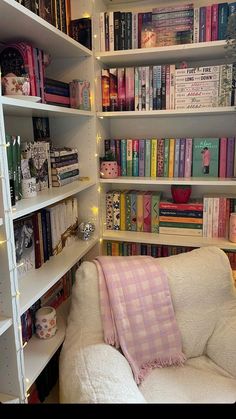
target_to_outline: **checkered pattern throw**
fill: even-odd
[[[132,369],[136,383],[140,384],[146,375],[152,368],[183,364],[186,358],[182,351],[181,336],[176,321],[171,299],[167,276],[154,258],[146,256],[99,256],[94,261],[98,269],[101,313],[104,332],[104,338],[105,342],[121,349]]]

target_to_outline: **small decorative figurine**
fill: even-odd
[[[84,222],[81,222],[78,227],[78,235],[80,239],[84,240],[88,240],[92,237],[91,236],[95,230],[95,226],[92,222],[88,221]]]

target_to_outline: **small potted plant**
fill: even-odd
[[[173,200],[176,203],[187,203],[190,197],[191,193],[191,185],[171,185],[171,192]]]
[[[111,150],[107,150],[105,156],[100,158],[100,176],[103,178],[107,179],[112,178],[116,178],[118,175],[118,166],[113,153]]]

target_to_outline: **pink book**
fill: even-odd
[[[218,4],[214,4],[210,7],[212,7],[212,13],[211,30],[211,40],[214,41],[218,40]]]
[[[206,42],[208,41],[211,41],[211,34],[212,22],[211,24],[212,18],[212,10],[211,5],[207,6],[206,7],[206,40],[205,38]]]
[[[131,243],[132,254],[133,256],[137,255],[137,247],[136,243]]]
[[[185,156],[184,173],[184,177],[191,177],[192,158],[192,139],[190,138],[186,138],[185,149]]]
[[[151,232],[151,192],[145,192],[144,196],[143,197],[143,231],[146,232]]]
[[[221,178],[225,178],[226,176],[226,172],[227,154],[227,138],[223,137],[221,138],[220,139],[220,152],[219,169],[219,177]]]
[[[226,231],[226,202],[227,198],[223,197],[220,197],[219,200],[219,215],[218,232],[218,237],[225,237]]]
[[[125,109],[126,102],[125,99],[125,69],[123,68],[118,68],[117,76],[118,90],[118,111],[124,111]]]
[[[45,94],[45,98],[46,102],[53,102],[68,105],[70,104],[70,98],[54,94],[46,93]]]
[[[129,67],[125,68],[125,105],[126,103],[125,110],[128,111],[134,111],[134,67]]]

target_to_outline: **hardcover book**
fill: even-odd
[[[15,244],[16,258],[18,277],[19,279],[23,276],[29,271],[35,268],[34,232],[33,227],[33,220],[32,216],[28,216],[17,220],[14,223],[14,236]]]
[[[219,160],[219,138],[193,138],[193,149],[192,172],[192,177],[218,176]]]

